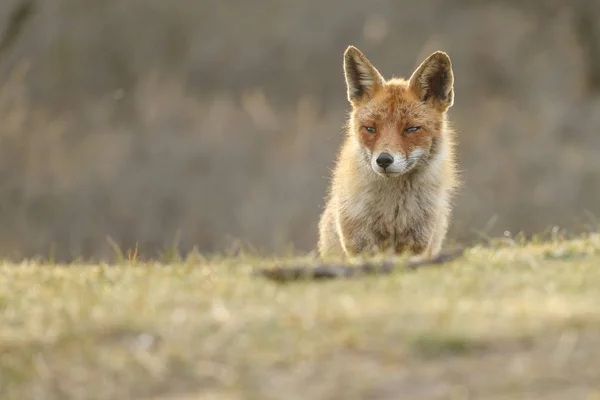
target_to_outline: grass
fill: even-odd
[[[146,399],[167,400],[200,399],[526,399],[600,399],[600,234],[591,234],[580,238],[516,244],[512,242],[468,249],[464,257],[443,266],[377,277],[280,285],[249,274],[254,267],[292,261],[263,259],[247,256],[204,259],[198,256],[167,264],[123,260],[119,265],[95,265],[5,264],[0,267],[0,391],[2,399]]]

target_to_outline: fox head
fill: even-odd
[[[362,156],[375,173],[387,177],[404,175],[429,163],[441,151],[439,146],[444,127],[446,110],[453,105],[454,97],[452,65],[449,56],[441,51],[434,52],[421,63],[407,80],[403,78],[394,78],[386,80],[363,54],[355,46],[349,46],[344,54],[344,71],[347,89],[347,96],[352,108],[349,126],[351,134],[357,139]]]

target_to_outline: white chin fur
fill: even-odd
[[[380,176],[386,178],[397,177],[405,174],[408,171],[400,172],[390,172],[384,171],[380,168],[379,167],[376,169],[374,169],[374,172]]]

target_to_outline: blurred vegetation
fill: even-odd
[[[600,134],[600,26],[594,22],[600,11],[600,1],[426,0],[417,2],[382,0],[368,2],[264,0],[257,2],[165,0],[7,0],[0,2],[0,144],[0,254],[5,257],[50,256],[60,261],[78,257],[109,258],[113,253],[111,243],[152,256],[174,244],[183,250],[222,251],[240,240],[268,253],[312,249],[316,241],[317,223],[348,106],[342,73],[342,53],[349,43],[358,46],[386,76],[408,75],[425,56],[441,48],[452,56],[456,79],[456,102],[450,113],[460,138],[459,155],[463,186],[457,198],[449,240],[467,242],[483,236],[522,231],[530,235],[557,225],[573,230],[595,229],[600,211]]]
[[[0,263],[0,390],[2,400],[249,400],[329,400],[468,399],[595,400],[599,398],[600,354],[600,234],[590,234],[570,240],[496,242],[487,248],[478,245],[468,249],[462,259],[441,266],[410,271],[400,268],[388,275],[320,282],[297,282],[283,286],[250,275],[255,266],[268,267],[297,264],[316,265],[312,258],[199,257],[197,253],[178,261],[146,263],[126,260],[112,265],[35,263]]]

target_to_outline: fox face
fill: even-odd
[[[436,52],[429,56],[413,73],[408,81],[401,78],[396,78],[386,81],[365,56],[355,47],[349,46],[344,55],[344,68],[348,99],[352,106],[350,125],[351,134],[355,135],[364,161],[374,172],[383,177],[401,176],[429,163],[437,153],[437,147],[443,127],[446,110],[452,106],[454,98],[452,65],[449,58],[444,52]]]

